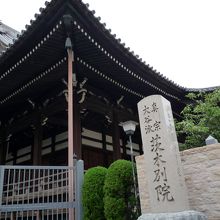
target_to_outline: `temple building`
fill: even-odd
[[[68,69],[67,37],[71,42],[74,54],[73,67],[73,99],[72,103],[73,109],[73,149],[75,157],[84,159],[85,169],[98,165],[108,166],[114,160],[121,158],[129,159],[130,151],[127,142],[127,138],[119,124],[130,119],[138,122],[137,109],[137,102],[148,95],[157,94],[162,95],[171,102],[174,116],[179,120],[181,111],[188,101],[184,96],[190,91],[195,91],[180,86],[171,81],[148,65],[115,36],[105,26],[96,15],[94,11],[90,11],[87,5],[80,0],[54,0],[45,3],[45,8],[40,8],[40,11],[21,34],[20,34],[0,22],[0,114],[1,127],[0,164],[67,165],[68,113],[68,81],[67,77]],[[135,155],[143,154],[139,127],[133,138]]]

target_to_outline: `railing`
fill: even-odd
[[[54,166],[0,166],[0,219],[9,220],[54,220],[67,220],[82,220],[81,193],[81,189],[83,178],[83,161],[79,160],[74,167]],[[73,218],[70,219],[69,214],[70,212],[74,214]],[[69,192],[74,192],[72,197],[69,196]],[[69,181],[69,176],[73,177],[73,181]],[[73,186],[70,186],[69,182],[73,182]],[[69,198],[74,198],[70,202]]]

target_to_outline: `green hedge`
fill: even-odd
[[[132,170],[132,164],[130,161],[122,160],[118,160],[111,164],[108,170],[107,174],[105,178],[104,191],[104,208],[105,216],[107,220],[131,220],[135,219],[136,220],[139,215],[136,205],[137,202],[135,198],[134,193]]]
[[[105,220],[104,213],[104,209],[103,198],[104,196],[103,189],[105,178],[107,171],[107,169],[103,167],[96,167],[89,169],[86,173],[84,179],[83,190],[82,194],[83,198],[84,218],[84,220]]]

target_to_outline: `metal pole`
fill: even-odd
[[[73,160],[73,84],[72,80],[73,64],[73,51],[71,47],[67,48],[68,58],[68,156],[69,176],[68,180],[69,188],[69,192],[68,196],[69,198],[69,202],[73,202],[74,200],[74,195],[73,176],[73,165],[74,167]],[[74,210],[75,209],[71,208],[69,210],[69,220],[75,219],[74,218]]]
[[[131,156],[132,166],[132,172],[133,176],[134,188],[135,197],[137,200],[137,195],[136,184],[136,180],[134,166],[134,162],[133,151],[132,140],[131,135],[129,135],[130,149]]]
[[[78,160],[76,163],[76,193],[76,220],[81,220],[83,219],[83,215],[82,198],[82,190],[84,174],[84,165],[83,160]]]

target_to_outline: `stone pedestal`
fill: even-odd
[[[182,211],[184,212],[167,213],[159,213],[147,214],[143,214],[137,219],[140,220],[207,220],[207,217],[202,213],[195,211]]]

